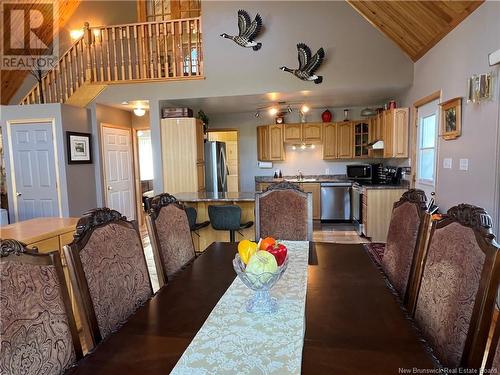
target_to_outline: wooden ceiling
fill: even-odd
[[[0,104],[8,104],[11,99],[27,77],[29,72],[25,70],[20,71],[8,70],[2,70],[0,73],[1,78],[0,95]],[[59,28],[63,27],[72,15],[82,0],[55,0],[58,4],[58,14],[55,18],[59,20]],[[28,3],[35,4],[41,4],[46,3],[46,1],[40,0],[32,0]],[[3,35],[3,30],[0,29],[0,35]],[[17,20],[16,22],[22,22],[22,20]],[[51,36],[49,40],[53,40]],[[0,24],[3,24],[3,20]]]
[[[419,59],[471,13],[482,4],[484,0],[470,1],[456,1],[452,0],[442,1],[370,1],[346,0],[349,4],[375,27],[392,40],[415,62]]]

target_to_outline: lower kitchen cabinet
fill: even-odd
[[[306,182],[308,183],[303,183],[299,184],[303,191],[312,193],[313,216],[314,221],[315,220],[319,220],[321,217],[321,192],[320,183],[312,183]]]
[[[394,203],[399,200],[401,196],[407,189],[402,188],[400,189],[365,189],[362,200],[362,215],[364,227],[364,235],[369,238],[374,242],[386,242],[393,206]]]

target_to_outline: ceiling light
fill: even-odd
[[[258,111],[257,110],[254,116],[257,118],[261,117],[260,116],[260,112]]]
[[[278,109],[274,107],[271,107],[269,110],[269,114],[273,116],[277,114],[278,113]]]
[[[82,29],[75,29],[77,30],[72,30],[70,31],[70,35],[71,39],[76,40],[81,38],[84,34],[84,30]]]
[[[292,113],[293,110],[291,106],[289,105],[288,104],[287,111],[290,113]]]
[[[144,116],[146,111],[145,110],[144,108],[138,107],[136,109],[135,107],[133,111],[136,116],[140,117]]]
[[[303,144],[299,147],[303,150],[307,149],[306,148],[306,145],[304,144]]]
[[[305,113],[309,112],[310,108],[306,105],[304,105],[301,107],[301,111],[304,113]]]

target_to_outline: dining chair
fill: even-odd
[[[444,219],[433,222],[426,251],[423,257],[423,265],[421,274],[416,274],[418,294],[414,305],[410,304],[409,309],[424,337],[430,345],[441,364],[449,368],[464,367],[478,369],[482,365],[490,331],[500,275],[500,262],[499,247],[492,232],[492,220],[484,209],[466,204],[460,204],[449,209]]]
[[[57,251],[41,254],[34,250],[30,250],[21,242],[7,239],[0,242],[0,374],[46,374],[50,375],[61,374],[74,365],[82,356],[82,350],[73,314],[59,253]]]
[[[410,277],[412,273],[412,269],[418,262],[419,251],[426,242],[426,238],[430,227],[431,217],[426,211],[427,207],[426,203],[427,199],[424,191],[417,189],[411,189],[403,193],[399,201],[394,203],[390,222],[388,232],[386,244],[380,264],[384,272],[392,285],[402,300],[406,300]]]
[[[166,284],[169,278],[194,259],[196,254],[187,215],[183,204],[178,201],[175,197],[167,193],[163,193],[154,197],[149,200],[148,205],[149,209],[146,221],[154,256],[160,287]]]
[[[88,212],[78,220],[73,242],[64,247],[72,282],[75,287],[75,295],[79,306],[84,328],[90,344],[94,346],[115,331],[119,329],[134,312],[151,297],[153,293],[141,238],[135,221],[129,221],[117,211],[106,208],[98,208]]]
[[[312,241],[313,224],[312,215],[312,195],[301,190],[298,185],[286,181],[270,185],[267,189],[262,192],[256,193],[255,199],[256,233],[256,239],[263,238],[270,236],[281,240]]]

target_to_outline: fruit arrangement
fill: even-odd
[[[287,256],[287,249],[285,245],[277,241],[271,237],[267,237],[260,240],[258,244],[252,241],[246,240],[242,240],[238,245],[238,252],[241,259],[246,266],[245,271],[257,274],[265,272],[274,273],[278,267],[281,267],[285,261]],[[268,254],[272,254],[274,261],[268,255]],[[254,255],[260,255],[254,260],[252,259],[256,256]]]

